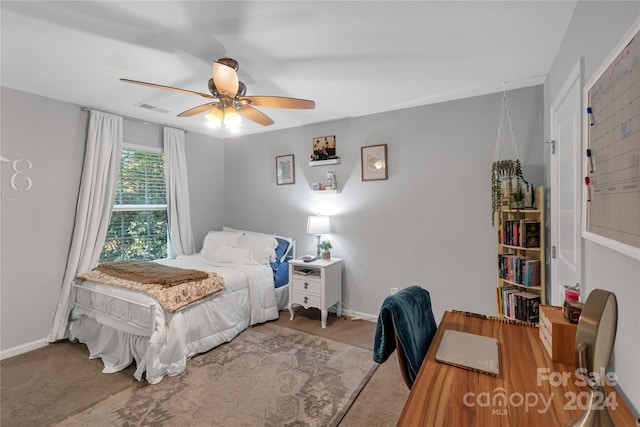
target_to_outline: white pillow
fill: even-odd
[[[230,228],[232,227],[223,226],[222,230],[226,232],[238,232],[242,233],[246,235],[250,234],[255,235],[272,237],[275,239],[276,237],[285,240],[289,243],[289,249],[293,244],[293,239],[291,238],[278,235],[274,235],[263,233],[251,231],[241,230]],[[287,255],[288,250],[281,258],[279,261],[284,262]],[[276,248],[277,246],[277,240],[276,242]]]
[[[203,246],[201,251],[201,255],[211,259],[222,244],[232,247],[238,247],[238,242],[243,233],[241,232],[213,231],[210,231],[205,238],[203,242]]]
[[[253,259],[257,264],[268,264],[276,260],[276,256],[275,249],[278,244],[276,240],[273,236],[253,234],[243,234],[238,241],[238,247],[251,251]]]
[[[223,263],[240,264],[251,264],[251,251],[247,249],[230,247],[230,246],[223,244],[218,248],[215,254],[213,260],[217,262]]]

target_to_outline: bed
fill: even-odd
[[[216,294],[193,302],[183,308],[167,310],[165,302],[140,291],[98,282],[93,274],[80,275],[73,285],[73,306],[70,316],[70,339],[87,344],[91,358],[101,358],[104,364],[103,373],[119,372],[129,366],[132,362],[136,362],[135,379],[157,385],[165,376],[174,376],[184,372],[188,359],[231,340],[249,326],[275,319],[288,303],[288,258],[295,256],[295,243],[290,238],[223,227],[222,231],[211,231],[206,236],[200,253],[155,262],[166,266],[217,274],[223,277],[224,289]]]

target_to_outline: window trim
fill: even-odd
[[[133,150],[144,151],[152,152],[157,153],[164,154],[164,150],[162,148],[128,142],[125,141],[122,148],[128,148]]]
[[[168,209],[166,204],[156,204],[142,205],[126,204],[122,204],[116,205],[114,204],[112,208],[112,212],[135,211],[160,211]]]

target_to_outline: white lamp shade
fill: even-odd
[[[307,233],[314,234],[323,234],[330,233],[330,218],[326,216],[309,216],[307,224]]]

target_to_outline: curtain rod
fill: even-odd
[[[100,110],[102,109],[91,108],[84,106],[73,104],[79,107],[81,111],[89,112],[91,110],[101,111],[110,114],[117,115],[125,119],[138,122],[149,125],[152,125],[160,127],[169,127],[183,131],[185,134],[189,132],[187,130],[154,122],[133,117],[123,115],[118,113],[113,113],[108,111]]]

